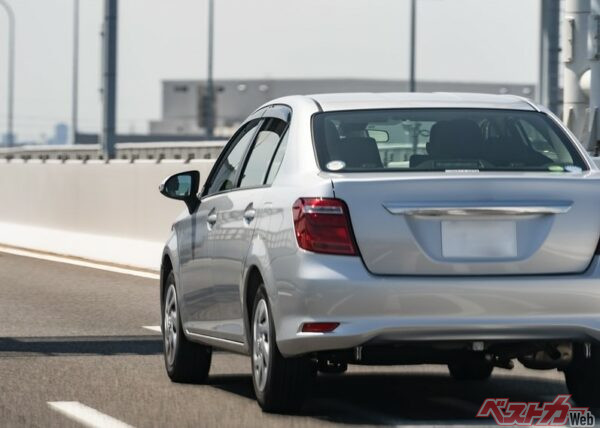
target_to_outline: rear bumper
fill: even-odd
[[[284,263],[272,263],[272,272],[277,279],[271,298],[274,302],[273,308],[278,347],[284,356],[292,356],[314,352],[346,349],[368,344],[409,342],[486,340],[494,341],[541,340],[553,339],[600,340],[600,260],[597,256],[585,273],[576,275],[489,277],[387,277],[371,275],[357,257],[324,256],[303,252],[297,257],[288,258]],[[301,333],[302,323],[314,321],[340,322],[340,326],[332,333]]]

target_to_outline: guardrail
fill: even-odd
[[[216,159],[227,141],[221,140],[193,142],[147,143],[116,143],[116,159],[133,162],[140,160],[149,160],[159,162],[165,159],[180,159],[186,162],[196,159]],[[26,162],[32,160],[44,162],[48,160],[57,160],[61,161],[78,160],[85,162],[89,160],[103,160],[103,155],[100,146],[96,144],[85,145],[53,146],[49,145],[41,146],[34,145],[11,148],[0,148],[0,159],[11,161],[15,159]]]

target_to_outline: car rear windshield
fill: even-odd
[[[524,171],[579,172],[587,169],[586,164],[571,141],[558,125],[544,113],[523,111],[480,109],[397,109],[393,110],[373,110],[318,113],[313,120],[313,130],[318,160],[322,170],[336,172],[401,171]]]

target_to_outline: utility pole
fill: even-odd
[[[416,92],[416,27],[417,23],[416,14],[417,4],[417,0],[411,0],[411,7],[410,40],[410,64],[409,87],[409,92]]]
[[[585,131],[585,122],[589,102],[581,84],[581,78],[589,67],[587,43],[588,33],[588,22],[590,11],[590,0],[566,0],[566,17],[563,46],[564,76],[564,103],[563,120],[578,138],[582,138]]]
[[[538,87],[538,101],[549,108],[553,113],[558,114],[559,102],[559,73],[560,51],[560,2],[555,0],[541,0],[541,24],[540,47],[540,63],[539,67],[540,71]]]
[[[104,159],[113,159],[115,156],[116,132],[116,108],[117,86],[117,22],[118,0],[104,0],[104,19],[102,37],[103,37],[102,50],[102,66],[103,70],[102,81],[103,114],[102,125],[102,131],[100,141],[103,153]]]
[[[15,79],[14,80],[15,71],[15,16],[13,11],[9,4],[4,0],[0,0],[0,4],[6,11],[8,19],[8,67],[7,88],[8,92],[7,101],[7,147],[11,147],[15,144],[14,123],[14,93]]]
[[[204,125],[206,132],[206,136],[210,138],[214,137],[215,117],[215,96],[213,70],[214,52],[214,0],[208,0],[208,56],[207,61],[208,65],[207,76],[207,81],[204,107],[205,111],[204,114],[205,116]]]
[[[71,127],[72,135],[71,144],[77,144],[78,122],[78,102],[79,68],[79,12],[80,0],[73,0],[73,47],[72,70],[72,114]]]

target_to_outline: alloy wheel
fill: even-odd
[[[176,348],[178,337],[178,317],[177,296],[175,287],[172,283],[168,289],[167,296],[165,301],[163,333],[164,339],[166,357],[169,365],[173,365],[175,357]]]
[[[254,379],[258,390],[263,391],[266,384],[269,371],[270,335],[270,321],[267,304],[265,300],[261,299],[258,303],[255,310],[253,321],[253,363]]]

